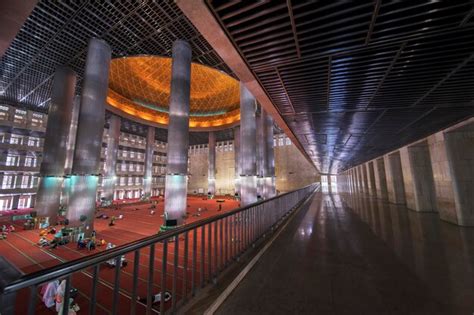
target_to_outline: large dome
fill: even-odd
[[[133,56],[113,59],[110,66],[109,87],[107,102],[113,109],[118,110],[136,118],[160,125],[168,125],[168,118],[172,58],[153,56]],[[200,129],[221,127],[226,128],[240,120],[239,97],[239,82],[225,73],[203,65],[192,63],[191,74],[190,127]]]

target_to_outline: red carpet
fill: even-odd
[[[36,244],[39,238],[39,230],[23,231],[21,224],[16,224],[17,232],[10,233],[7,240],[0,241],[0,250],[5,257],[26,273],[31,272],[58,264],[65,261],[69,261],[104,250],[104,246],[90,252],[84,249],[77,251],[75,243],[59,247],[55,249],[39,248]],[[112,209],[100,209],[99,213],[106,213],[109,217],[123,214],[125,218],[116,221],[116,225],[112,227],[107,226],[110,220],[95,219],[95,229],[97,233],[97,239],[103,239],[116,245],[122,245],[130,242],[156,233],[163,222],[162,218],[164,203],[160,200],[154,215],[150,215],[149,204],[121,204],[118,210]],[[97,293],[97,306],[98,314],[107,314],[112,308],[114,269],[102,266],[100,270],[99,285]],[[203,200],[197,197],[189,196],[188,201],[188,211],[189,217],[185,223],[189,223],[219,214],[217,200]],[[132,288],[134,255],[129,253],[126,257],[128,261],[128,266],[122,269],[120,276],[120,307],[119,314],[128,314],[130,310],[130,299]],[[80,291],[76,301],[81,307],[80,313],[87,313],[89,306],[89,298],[91,291],[92,273],[84,271],[73,275],[72,285]],[[140,256],[138,288],[138,296],[145,296],[148,282],[149,262],[149,248],[140,251]],[[154,275],[153,283],[156,293],[160,292],[163,243],[155,244]],[[178,301],[183,297],[183,283],[184,241],[180,240],[178,257],[177,284],[177,296],[173,297]],[[174,269],[174,243],[169,243],[168,247],[166,289],[171,292],[173,284],[172,277]],[[201,234],[199,230],[197,239],[198,243],[196,262],[195,282],[197,287],[200,281],[201,251]],[[191,275],[193,234],[189,233],[188,269],[188,295],[191,287]],[[222,213],[238,207],[238,202],[227,199],[222,205]],[[42,302],[38,302],[37,314],[53,314],[54,312],[46,309]],[[18,302],[17,314],[22,314],[26,312],[27,305]],[[17,302],[25,299],[29,293],[26,289],[25,292],[20,292]],[[137,304],[138,315],[144,312],[144,305]],[[200,216],[196,216],[198,208],[207,208],[207,211],[202,211]],[[208,274],[207,257],[204,263],[204,268],[207,278]],[[214,238],[210,249],[214,252]],[[171,301],[166,304],[167,308],[171,306]],[[207,247],[204,254],[208,254]],[[206,243],[208,236],[206,231]]]

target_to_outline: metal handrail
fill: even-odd
[[[112,249],[74,260],[21,276],[20,278],[7,285],[2,290],[0,287],[0,294],[6,295],[13,294],[19,290],[32,287],[58,279],[67,277],[73,274],[98,265],[126,254],[132,253],[160,242],[167,242],[168,240],[176,238],[184,233],[202,228],[213,223],[257,207],[285,197],[310,188],[310,193],[317,189],[318,185],[315,183],[299,189],[289,192],[239,208],[195,222],[170,230],[134,241],[130,243],[116,247]],[[301,199],[306,199],[306,195]]]

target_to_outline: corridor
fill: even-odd
[[[331,194],[317,193],[309,203],[301,209],[256,265],[219,309],[217,314],[471,314],[474,310],[474,279],[473,275],[474,259],[474,229],[458,227],[439,220],[437,213],[417,213],[400,206],[384,203],[376,199],[345,194]]]

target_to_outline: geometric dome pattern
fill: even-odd
[[[128,114],[147,121],[162,125],[168,125],[169,100],[170,96],[172,58],[152,56],[131,56],[111,60],[109,79],[109,88],[107,100],[108,105]],[[224,128],[240,120],[240,91],[239,82],[221,71],[200,64],[192,63],[191,68],[190,115],[190,128],[197,128],[202,129],[220,127]]]

